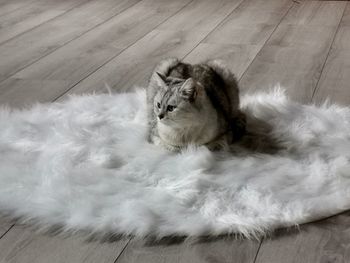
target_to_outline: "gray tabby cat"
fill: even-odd
[[[245,130],[245,116],[239,111],[239,92],[237,82],[233,74],[224,66],[220,62],[215,60],[200,64],[192,65],[182,62],[175,58],[170,58],[162,61],[157,65],[151,77],[147,91],[147,99],[149,130],[149,141],[155,144],[163,146],[170,150],[178,150],[190,144],[197,145],[206,145],[209,149],[214,150],[226,148],[230,144],[241,137]]]

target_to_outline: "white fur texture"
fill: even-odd
[[[319,107],[294,103],[277,90],[268,94],[264,93],[247,96],[241,100],[245,111],[268,122],[273,127],[272,133],[286,149],[276,154],[254,154],[232,155],[210,152],[204,147],[191,147],[181,153],[173,153],[146,142],[145,91],[129,94],[77,96],[63,103],[37,105],[30,109],[21,111],[6,109],[0,109],[0,210],[13,216],[36,220],[40,226],[63,225],[65,230],[75,230],[82,229],[97,233],[106,233],[110,232],[140,236],[153,235],[157,236],[182,235],[196,236],[206,234],[239,233],[249,236],[284,226],[290,226],[332,215],[350,208],[350,109],[331,105]]]

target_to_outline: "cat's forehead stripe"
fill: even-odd
[[[164,105],[167,104],[169,100],[172,95],[172,91],[173,90],[169,89],[164,93],[162,100],[162,104]]]

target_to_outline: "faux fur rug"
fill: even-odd
[[[63,103],[37,105],[30,109],[21,111],[6,109],[0,109],[0,211],[14,216],[36,221],[43,228],[54,225],[63,225],[65,230],[86,230],[96,233],[110,233],[163,236],[170,235],[185,235],[192,236],[231,233],[240,233],[247,236],[254,235],[285,226],[291,226],[332,215],[350,208],[350,109],[333,105],[315,106],[298,104],[287,99],[280,90],[269,93],[250,95],[242,98],[242,107],[249,116],[249,134],[228,153],[208,151],[205,147],[190,147],[180,153],[173,153],[146,143],[145,98],[144,91],[129,94],[77,96]]]

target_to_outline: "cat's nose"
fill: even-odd
[[[164,118],[164,114],[162,113],[158,115],[158,117],[160,120]]]

